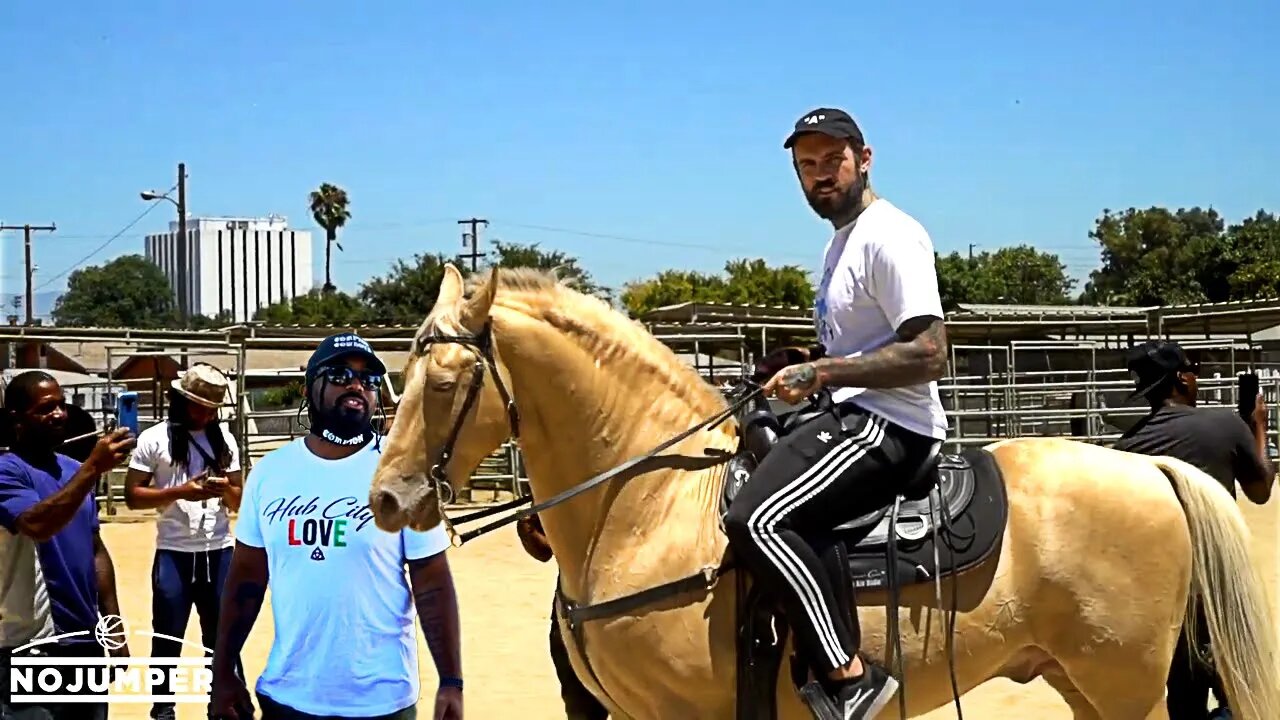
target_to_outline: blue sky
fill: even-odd
[[[192,214],[286,215],[294,226],[310,226],[306,194],[324,180],[347,187],[354,205],[334,279],[345,290],[415,251],[461,252],[459,219],[474,215],[491,219],[483,237],[541,244],[578,254],[599,279],[612,286],[669,267],[715,270],[737,255],[815,267],[828,232],[803,201],[781,142],[798,116],[811,107],[834,104],[855,113],[876,153],[872,179],[879,191],[923,222],[942,252],[1028,243],[1060,253],[1074,275],[1085,275],[1098,257],[1086,234],[1103,207],[1211,205],[1234,221],[1261,208],[1280,210],[1276,23],[1275,3],[1236,2],[1226,11],[1191,2],[1076,2],[1058,9],[1022,3],[903,3],[824,12],[790,10],[784,2],[670,2],[276,3],[96,3],[80,0],[49,6],[27,1],[0,6],[0,80],[6,102],[0,117],[0,222],[57,223],[58,233],[37,235],[38,287],[60,289],[66,272],[146,209],[138,190],[173,185],[176,163],[187,162]],[[165,203],[86,262],[142,251],[142,233],[165,229],[173,208]],[[3,235],[3,293],[22,291],[20,232]]]

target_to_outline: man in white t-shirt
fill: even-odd
[[[266,666],[255,687],[262,718],[357,717],[401,720],[414,717],[420,692],[414,623],[415,608],[440,679],[433,716],[437,720],[462,720],[462,685],[457,598],[445,551],[451,545],[443,524],[427,532],[386,532],[377,527],[366,501],[380,457],[380,438],[371,426],[386,368],[363,339],[350,332],[326,338],[309,360],[305,382],[310,434],[267,454],[255,464],[244,492],[214,660],[213,702],[215,717],[253,718],[253,702],[243,681],[234,674],[230,659],[239,653],[258,615],[270,579],[275,634]]]
[[[946,373],[947,341],[930,236],[917,221],[871,190],[869,179],[872,153],[855,121],[842,110],[821,107],[801,117],[783,147],[791,150],[793,165],[810,206],[836,230],[825,251],[822,278],[816,290],[815,323],[827,357],[782,369],[764,386],[767,392],[793,405],[816,394],[830,411],[789,432],[766,457],[737,496],[726,518],[726,531],[739,558],[761,582],[781,599],[798,644],[841,719],[873,718],[895,694],[898,684],[884,669],[859,655],[860,633],[856,618],[840,613],[833,583],[812,544],[824,542],[837,525],[890,504],[948,428],[935,382]]]
[[[174,638],[184,638],[193,606],[200,620],[202,644],[211,651],[216,638],[222,589],[231,558],[233,542],[227,510],[238,510],[243,480],[236,442],[217,414],[227,398],[228,378],[214,366],[198,362],[171,384],[167,419],[140,433],[126,476],[125,500],[129,508],[157,510],[156,550],[151,575],[152,593],[153,657],[180,657],[183,644]],[[176,716],[173,702],[156,701],[150,715],[158,720],[171,720]],[[167,682],[156,694],[169,692]]]

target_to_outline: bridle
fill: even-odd
[[[487,321],[481,331],[472,337],[432,334],[420,336],[417,340],[417,355],[425,357],[427,348],[433,344],[455,344],[470,348],[475,354],[472,378],[459,413],[456,417],[437,460],[428,471],[428,485],[439,494],[443,486],[448,485],[445,469],[451,458],[465,420],[476,401],[483,386],[486,366],[491,370],[494,382],[507,411],[511,438],[519,441],[520,416],[511,394],[507,389],[498,370],[493,350],[491,321]],[[433,419],[427,416],[427,405],[423,403],[424,430]]]
[[[466,523],[494,515],[532,503],[532,496],[519,497],[505,503],[450,519],[441,511],[441,518],[449,530],[453,547],[459,547],[470,540],[559,504],[612,479],[684,440],[702,429],[712,429],[733,415],[763,390],[754,385],[727,408],[663,442],[645,454],[633,458],[605,472],[588,479],[540,503],[461,534],[453,531],[453,525]],[[416,354],[424,358],[428,347],[435,344],[454,344],[470,348],[476,355],[471,382],[459,413],[454,420],[439,457],[428,472],[428,485],[442,498],[441,488],[448,485],[445,469],[452,455],[463,425],[483,386],[486,366],[492,373],[494,382],[507,411],[511,438],[519,442],[520,418],[514,397],[508,390],[499,373],[493,347],[492,322],[490,318],[475,336],[429,334],[416,337]],[[425,402],[423,408],[424,433],[434,419],[429,416]]]

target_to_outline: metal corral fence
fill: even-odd
[[[938,385],[951,426],[948,451],[1008,438],[1034,436],[1066,437],[1090,442],[1111,443],[1149,410],[1141,402],[1128,399],[1134,384],[1123,367],[1122,347],[1110,342],[1081,340],[1015,340],[1002,343],[953,345],[949,376]],[[140,430],[165,419],[168,385],[189,363],[201,361],[220,365],[233,380],[232,396],[221,414],[238,441],[242,463],[250,473],[255,460],[306,433],[296,400],[281,400],[280,389],[303,379],[302,366],[318,339],[317,329],[303,329],[292,335],[272,335],[267,328],[238,337],[221,333],[167,337],[160,331],[144,337],[102,338],[45,328],[49,342],[95,342],[105,350],[105,374],[77,384],[69,394],[100,423],[114,411],[114,396],[124,390],[138,391]],[[1273,409],[1280,400],[1280,363],[1275,352],[1260,352],[1245,341],[1185,340],[1183,346],[1201,355],[1201,404],[1211,406],[1236,405],[1236,373],[1250,368],[1261,375],[1260,386],[1271,408],[1269,422],[1273,444],[1280,435],[1280,414]],[[740,332],[658,335],[706,378],[722,388],[746,373],[754,361]],[[528,493],[520,452],[508,443],[483,462],[471,484],[470,497],[455,498],[459,501],[495,500],[508,493]],[[412,330],[389,337],[365,332],[366,339],[387,359],[393,387],[404,388],[399,375],[411,336]],[[112,515],[123,500],[123,468],[106,476],[98,498]]]
[[[957,345],[952,348],[951,375],[939,383],[939,390],[951,427],[947,450],[953,451],[1002,439],[1035,436],[1059,437],[1104,444],[1113,442],[1151,410],[1143,398],[1131,398],[1135,383],[1123,365],[1123,352],[1114,346],[1086,341],[1013,341],[1004,345]],[[1261,353],[1244,343],[1210,340],[1191,340],[1180,343],[1200,361],[1198,405],[1205,407],[1236,407],[1238,402],[1238,373],[1249,371],[1258,373],[1260,389],[1268,406],[1268,424],[1273,450],[1280,439],[1280,415],[1275,408],[1280,399],[1280,364],[1271,353]]]
[[[244,342],[211,339],[158,342],[151,340],[105,342],[106,366],[115,377],[100,377],[68,389],[69,398],[91,413],[100,428],[115,412],[115,399],[121,391],[137,392],[140,432],[166,420],[170,383],[192,362],[209,362],[224,370],[232,381],[229,400],[219,414],[236,439],[245,474],[251,473],[254,462],[269,452],[305,435],[308,426],[296,398],[284,405],[278,400],[282,389],[304,380],[303,365],[310,349],[293,351],[293,365],[267,369],[255,368],[254,353],[272,352],[275,345],[314,345],[315,341],[296,338],[254,338]],[[528,492],[518,451],[509,443],[500,448],[482,463],[464,497],[445,499],[463,501],[495,499],[508,494]],[[124,466],[104,475],[97,492],[97,499],[108,515],[116,514],[124,502]],[[407,338],[367,338],[380,352],[403,352],[409,343]],[[389,402],[378,417],[379,424],[394,420],[394,411]],[[396,362],[388,362],[395,385],[402,387]]]

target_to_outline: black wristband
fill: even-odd
[[[462,678],[445,677],[441,677],[439,684],[441,688],[450,687],[462,690],[463,688],[463,682]]]

